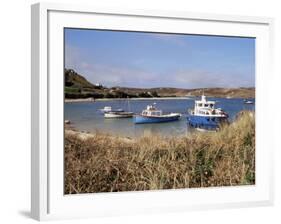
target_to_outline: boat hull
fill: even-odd
[[[133,112],[108,112],[104,114],[104,117],[107,118],[132,118],[134,114]]]
[[[137,124],[155,123],[157,123],[170,122],[179,120],[180,116],[180,115],[169,116],[163,117],[156,117],[148,116],[136,115],[134,118],[134,123]]]
[[[108,110],[100,109],[100,112],[104,113],[113,112],[124,112],[124,110],[122,109],[118,109]]]
[[[220,117],[216,116],[202,116],[194,115],[190,115],[187,117],[187,121],[190,127],[197,128],[209,130],[215,130],[219,128],[222,123],[227,122],[227,117],[223,116]]]

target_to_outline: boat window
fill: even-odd
[[[213,108],[215,106],[212,104],[210,104],[210,107]]]
[[[198,103],[198,106],[201,107],[202,107],[202,103]]]
[[[209,105],[208,104],[204,104],[204,107],[208,107]]]
[[[160,112],[152,112],[151,115],[158,116],[160,115]]]

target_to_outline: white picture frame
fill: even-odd
[[[31,213],[33,218],[39,220],[108,216],[146,213],[184,211],[189,210],[273,205],[273,149],[271,137],[266,130],[270,129],[270,115],[267,108],[273,74],[272,70],[273,28],[273,19],[269,18],[206,14],[199,13],[135,10],[109,9],[100,9],[89,6],[40,3],[32,5],[32,139],[31,200]],[[63,195],[63,188],[63,65],[63,27],[90,28],[161,32],[256,37],[256,184],[252,186],[170,190],[159,191],[107,193],[75,195]]]

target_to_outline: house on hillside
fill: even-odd
[[[102,84],[98,83],[96,83],[95,86],[98,87],[102,87]]]

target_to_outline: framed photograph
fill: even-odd
[[[40,3],[32,6],[32,200],[32,217],[38,220],[108,216],[145,213],[185,211],[187,210],[271,205],[273,201],[273,179],[272,140],[269,132],[271,123],[269,104],[272,74],[272,38],[273,20],[269,18],[178,12],[110,9],[98,9],[94,7]]]

